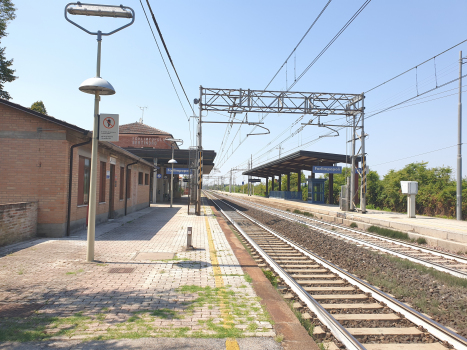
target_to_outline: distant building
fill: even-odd
[[[139,122],[121,125],[119,128],[119,141],[112,143],[124,148],[142,148],[165,149],[171,149],[171,142],[164,140],[168,138],[173,138],[173,135],[169,133]],[[174,144],[175,149],[178,149],[178,145]]]
[[[0,204],[24,202],[37,202],[37,236],[61,237],[73,231],[86,228],[89,196],[91,145],[91,132],[58,119],[35,112],[23,106],[0,99],[0,147],[1,151],[0,174]],[[99,142],[97,177],[97,213],[96,222],[101,223],[108,220],[149,206],[150,198],[150,186],[154,169],[153,164],[110,142]],[[122,140],[128,140],[125,134]],[[0,242],[2,232],[0,228]]]
[[[169,172],[171,165],[167,163],[172,157],[171,147],[173,142],[165,140],[169,138],[175,138],[172,134],[139,122],[121,125],[119,126],[119,141],[113,143],[142,158],[153,164],[157,164],[157,172],[151,184],[151,202],[160,202],[169,201],[170,188],[171,184],[171,176]],[[174,157],[177,162],[174,166],[176,175],[174,175],[174,198],[178,198],[183,194],[180,190],[180,174],[186,177],[191,177],[194,182],[196,182],[192,174],[196,169],[189,170],[189,168],[196,167],[196,150],[180,149],[176,143],[173,143],[174,151]],[[209,174],[214,165],[215,152],[211,150],[204,150],[203,155],[203,174]],[[184,147],[188,143],[185,139]]]

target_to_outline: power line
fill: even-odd
[[[349,20],[334,37],[326,46],[317,56],[307,67],[296,80],[287,90],[288,92],[300,79],[300,78],[304,76],[307,72],[319,59],[327,50],[337,39],[347,28],[364,9],[371,1],[372,0],[366,0],[365,2]]]
[[[292,55],[293,55],[296,50],[310,31],[321,16],[324,12],[332,0],[329,0],[316,18],[303,36],[295,47],[287,58],[273,77],[264,89],[265,90],[266,90],[279,73]]]
[[[195,114],[194,110],[191,105],[190,100],[189,100],[178,74],[171,57],[159,27],[154,15],[152,9],[150,5],[149,0],[146,0],[147,4],[148,7],[150,11],[157,30],[164,47],[167,55],[169,59],[181,87],[184,93],[186,98],[189,105],[192,110],[193,114]]]
[[[365,92],[366,93],[367,93],[401,76],[420,66],[441,55],[447,52],[464,43],[467,42],[467,39],[466,39],[461,42],[455,45],[436,55],[417,65],[403,72],[384,82],[372,88]]]
[[[419,98],[425,94],[447,85],[458,80],[460,78],[457,78],[439,86],[436,82],[436,87],[398,103],[386,108],[384,108],[374,113],[367,116],[366,119],[370,118],[378,114],[389,111],[393,110],[397,107],[408,102]],[[440,53],[410,69],[405,71],[367,91],[367,93],[403,75],[420,66],[441,55],[466,42],[467,42],[467,39],[459,43]],[[399,107],[404,108],[424,103],[443,98],[451,96],[456,94],[451,94],[449,95],[415,103],[407,106]],[[272,148],[267,151],[254,160],[259,160],[266,154],[272,151]],[[427,98],[453,90],[454,89],[447,90],[440,93],[431,95],[425,97],[423,98]],[[300,146],[301,147],[315,141],[318,141],[320,138],[314,139]],[[291,138],[290,136],[280,142],[279,145],[285,142]],[[298,147],[294,147],[289,151],[296,149]],[[438,77],[438,76],[435,77],[437,83]],[[336,130],[341,130],[344,128],[339,128]],[[269,145],[276,140],[274,140],[267,145]],[[343,119],[344,118],[339,118],[335,120]],[[436,69],[434,74],[436,75]],[[466,74],[463,77],[467,76]]]
[[[315,58],[291,85],[287,89],[288,92],[308,71],[319,59],[327,50],[337,39],[348,27],[355,19],[364,9],[372,0],[366,0],[363,4],[357,11],[339,31]],[[234,153],[247,138],[247,135],[239,144],[232,153]],[[239,131],[241,126],[240,126],[234,138],[228,148],[229,150],[232,145]],[[268,113],[259,119],[260,122],[264,121],[264,119],[270,114]],[[254,131],[258,127],[254,127],[250,133],[254,132]],[[221,166],[224,164],[220,165]]]
[[[190,120],[182,103],[178,93],[171,76],[161,51],[150,23],[143,5],[142,1],[140,0],[140,2],[149,27],[151,31],[152,35],[157,47],[166,70],[174,90],[185,115],[188,121],[190,135],[190,139],[191,145],[193,142],[191,133],[191,129]]]

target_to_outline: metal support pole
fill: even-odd
[[[154,158],[154,165],[156,168],[154,173],[153,182],[153,203],[155,204],[157,201],[157,166],[158,158]]]
[[[201,157],[202,151],[202,86],[200,86],[199,112],[198,133],[198,155],[199,159],[198,174],[198,185],[197,194],[196,211],[196,215],[200,216],[201,212],[201,200],[202,178],[202,155]]]
[[[366,213],[366,187],[367,183],[366,164],[365,142],[364,121],[364,95],[362,92],[362,103],[361,108],[362,106],[361,119],[361,143],[362,165],[361,187],[360,200],[360,208],[362,213]]]
[[[297,188],[298,192],[301,192],[301,176],[302,172],[300,169],[297,173]]]
[[[462,50],[459,53],[459,91],[458,114],[458,144],[457,167],[457,195],[456,212],[456,216],[457,220],[462,220],[462,65],[463,61],[462,56]]]
[[[92,139],[92,153],[91,158],[90,181],[89,197],[88,218],[87,243],[87,248],[86,261],[90,262],[94,261],[95,230],[96,204],[97,180],[97,168],[98,146],[99,101],[100,97],[98,92],[95,93],[94,114],[94,119]],[[97,39],[98,43],[96,77],[100,77],[101,53],[101,43],[102,39],[100,30],[98,33]]]
[[[356,131],[356,118],[354,114],[353,116],[352,133],[352,153],[351,158],[352,164],[350,178],[350,191],[349,206],[349,210],[351,211],[355,210],[354,202],[355,192],[355,172],[356,168],[355,163],[355,153]]]
[[[171,184],[170,195],[170,206],[172,209],[173,201],[173,185],[174,187],[173,176],[174,165],[172,162]],[[172,147],[171,145],[172,151],[172,159],[174,159],[174,146],[172,141]]]
[[[232,168],[230,171],[229,187],[229,193],[233,192],[231,191],[232,185]]]

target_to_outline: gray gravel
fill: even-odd
[[[299,224],[291,222],[252,208],[235,205],[249,215],[286,237],[318,254],[329,261],[365,280],[378,280],[380,289],[394,295],[400,300],[411,304],[414,309],[427,313],[436,321],[446,326],[453,327],[460,335],[467,336],[467,288],[450,286],[444,284],[431,275],[412,268],[404,267],[396,263],[395,259],[388,256],[375,253],[363,248],[310,229]],[[393,286],[396,280],[397,285]]]

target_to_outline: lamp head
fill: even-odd
[[[106,80],[102,78],[98,77],[94,77],[96,78],[90,78],[86,80],[80,85],[79,90],[83,92],[91,94],[95,94],[97,92],[101,95],[111,95],[115,94],[115,90],[111,84]]]

